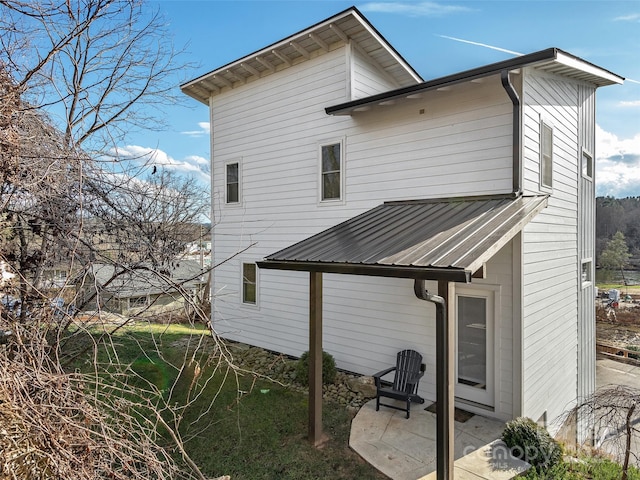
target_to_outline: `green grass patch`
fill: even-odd
[[[615,289],[619,290],[624,293],[635,294],[640,294],[640,285],[626,285],[618,283],[599,283],[595,286],[601,291],[606,291],[611,289]]]
[[[163,397],[161,403],[174,406],[181,416],[180,431],[188,453],[206,476],[230,475],[234,480],[253,479],[305,480],[318,478],[379,480],[387,478],[365,462],[348,447],[351,417],[344,407],[331,403],[325,403],[323,413],[324,430],[330,439],[322,449],[315,449],[307,440],[308,416],[308,400],[307,395],[245,373],[237,374],[210,354],[198,353],[193,361],[187,343],[192,349],[206,330],[180,325],[135,324],[121,329],[101,342],[97,355],[99,363],[108,366],[116,354],[120,362],[130,366],[132,385],[143,387],[144,380],[156,386]],[[83,368],[92,368],[92,355],[82,359]],[[92,332],[94,341],[101,332]]]
[[[607,459],[592,457],[585,457],[575,461],[564,461],[547,470],[539,471],[531,469],[517,478],[530,480],[619,480],[622,475],[622,466]],[[628,480],[640,480],[640,472],[635,467],[630,467],[628,473]]]
[[[116,335],[129,334],[160,335],[176,339],[185,335],[199,335],[208,334],[208,329],[204,326],[200,325],[180,324],[166,324],[144,323],[135,323],[125,327],[116,333]]]
[[[226,382],[209,415],[186,428],[183,434],[187,438],[192,430],[198,433],[187,442],[187,449],[194,460],[209,475],[229,474],[234,480],[251,479],[277,479],[287,480],[328,478],[347,479],[386,479],[347,447],[350,424],[350,417],[344,408],[334,404],[324,403],[324,431],[331,438],[321,450],[313,448],[307,440],[308,404],[307,396],[268,382],[257,382],[250,391],[251,379],[242,377],[239,382],[238,389],[245,393],[238,399],[234,380]],[[198,417],[201,409],[192,409],[185,417],[185,425]],[[260,390],[269,390],[266,394]]]

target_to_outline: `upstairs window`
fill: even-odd
[[[592,263],[591,259],[586,259],[582,261],[581,268],[581,277],[582,287],[586,286],[592,282]]]
[[[255,305],[257,304],[257,268],[255,263],[242,263],[242,302],[246,304]]]
[[[590,153],[583,149],[582,152],[582,176],[590,180],[593,180],[593,158]]]
[[[552,188],[553,174],[553,128],[543,122],[541,122],[540,141],[540,161],[541,173],[540,171],[541,187]]]
[[[341,143],[333,143],[335,144],[323,145],[320,147],[321,151],[321,201],[342,200],[342,160]]]
[[[226,203],[231,204],[240,203],[240,166],[239,162],[226,163]]]

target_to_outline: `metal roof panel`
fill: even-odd
[[[523,228],[547,203],[547,196],[520,197],[499,196],[395,202],[385,203],[269,256],[259,263],[260,268],[334,272],[418,278],[452,278],[452,271],[460,272],[460,278],[468,278]]]

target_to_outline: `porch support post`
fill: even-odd
[[[437,470],[437,480],[453,480],[454,470],[454,393],[455,337],[454,339],[455,329],[449,324],[448,311],[449,300],[448,295],[448,281],[439,280],[438,285],[438,295],[444,301],[436,304],[436,406]]]
[[[436,457],[436,480],[453,480],[454,470],[454,402],[455,329],[449,324],[448,309],[449,300],[448,295],[449,282],[445,280],[438,280],[438,295],[430,294],[425,288],[425,280],[416,279],[414,285],[414,293],[420,299],[434,303],[436,307]]]
[[[324,437],[322,429],[322,312],[322,272],[310,272],[309,329],[309,439],[312,444],[317,447],[321,445],[324,441]]]

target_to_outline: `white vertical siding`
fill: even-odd
[[[300,354],[307,341],[307,314],[308,278],[304,274],[260,271],[258,275],[258,306],[242,305],[240,266],[243,261],[257,261],[287,245],[316,232],[334,221],[335,210],[318,208],[318,141],[334,135],[339,128],[335,120],[325,114],[324,107],[346,100],[346,67],[344,49],[339,49],[216,97],[212,106],[213,158],[214,264],[221,263],[215,270],[215,283],[213,313],[214,328],[225,337],[292,354]],[[237,205],[224,205],[225,180],[224,163],[231,160],[239,160],[242,166],[241,203]]]
[[[488,263],[486,267],[486,279],[473,279],[471,286],[480,285],[499,286],[497,301],[500,307],[494,326],[494,372],[495,388],[494,411],[488,414],[504,420],[511,420],[514,415],[514,406],[513,402],[514,394],[513,370],[514,366],[513,358],[514,352],[514,308],[513,299],[514,291],[518,286],[519,279],[514,277],[512,265],[515,240],[512,240],[499,251]]]
[[[343,102],[350,69],[342,48],[216,97],[213,104],[213,185],[215,236],[214,263],[224,262],[215,269],[214,329],[226,337],[297,356],[308,348],[308,274],[297,272],[259,271],[258,306],[242,305],[240,262],[254,261],[351,217],[386,200],[506,193],[511,189],[511,104],[498,79],[454,87],[454,92],[434,92],[418,100],[405,101],[376,112],[347,117],[326,116],[325,107]],[[424,355],[428,370],[420,390],[426,398],[435,399],[435,306],[415,298],[411,280],[324,275],[324,347],[335,356],[340,368],[371,374],[394,362],[397,350],[413,347]],[[511,357],[512,353],[511,246],[507,246],[489,263],[487,283],[503,285],[498,345],[496,415],[507,419],[512,413]],[[344,139],[345,166],[345,201],[328,205],[318,202],[318,143]],[[224,162],[238,159],[242,165],[242,204],[224,205]]]
[[[374,64],[369,57],[362,53],[361,50],[354,45],[350,43],[352,64],[351,72],[352,92],[352,99],[358,99],[399,88],[400,86],[396,81],[379,66]]]
[[[587,151],[592,157],[593,177],[589,178],[582,175],[581,163],[582,159],[581,149],[578,151],[579,205],[578,226],[579,230],[578,241],[578,268],[582,269],[582,260],[590,259],[590,282],[579,282],[578,289],[578,365],[577,396],[580,403],[594,393],[596,386],[595,358],[596,354],[595,344],[596,340],[595,323],[595,151],[595,88],[586,86],[580,86],[578,91],[579,119],[579,146]],[[590,419],[581,419],[578,430],[579,441],[583,441],[588,437]]]
[[[522,329],[523,367],[523,414],[536,420],[543,417],[553,421],[575,402],[577,384],[577,330],[578,232],[577,218],[578,214],[578,144],[577,85],[558,78],[543,75],[527,70],[523,86],[524,114],[524,151],[525,193],[539,193],[539,134],[540,118],[554,128],[553,157],[553,189],[548,206],[524,229],[522,249],[523,253],[523,325]]]
[[[511,121],[512,105],[496,78],[485,83],[460,85],[447,92],[431,92],[420,99],[400,101],[396,105],[380,106],[372,111],[355,114],[349,126],[345,131],[347,140],[347,200],[349,204],[367,208],[382,201],[418,198],[438,198],[454,196],[508,193],[511,189]]]

